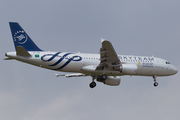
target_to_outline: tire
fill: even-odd
[[[94,88],[96,85],[96,83],[94,82],[92,82],[89,84],[90,88]]]
[[[156,83],[155,81],[154,86],[157,87],[158,85],[157,81]]]
[[[107,77],[104,73],[101,77],[101,78],[103,81],[107,79]]]

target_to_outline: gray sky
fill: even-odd
[[[128,119],[139,120],[161,120],[180,120],[180,93],[179,95],[180,88],[179,73],[173,76],[157,78],[159,85],[156,89],[153,85],[153,78],[149,77],[131,76],[125,76],[121,77],[121,85],[116,87],[107,86],[98,82],[96,88],[90,90],[89,85],[91,81],[91,77],[73,78],[69,78],[62,77],[56,78],[54,74],[56,72],[40,68],[19,62],[14,60],[8,61],[2,60],[5,58],[4,54],[10,51],[14,51],[14,46],[8,22],[18,22],[39,47],[44,50],[61,51],[75,52],[78,51],[88,53],[98,53],[101,46],[100,37],[110,40],[118,54],[129,55],[143,55],[160,57],[168,60],[180,70],[180,57],[179,53],[180,49],[180,0],[133,0],[93,0],[89,1],[85,0],[38,0],[33,0],[29,1],[21,0],[0,0],[0,31],[1,35],[0,54],[1,59],[0,84],[0,119],[5,120],[85,120],[100,119],[104,120],[115,119],[130,120]]]

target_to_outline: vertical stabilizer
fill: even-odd
[[[30,51],[42,51],[31,39],[28,35],[22,28],[18,23],[14,22],[9,22],[10,27],[12,35],[13,41],[14,41],[15,49],[16,49],[16,51],[18,46],[22,46],[25,50]]]

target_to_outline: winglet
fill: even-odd
[[[102,42],[106,40],[102,38],[101,39],[100,37],[101,41]]]
[[[59,77],[60,75],[56,73],[55,72],[56,77]]]

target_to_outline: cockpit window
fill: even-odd
[[[166,64],[170,64],[170,62],[166,62]]]

